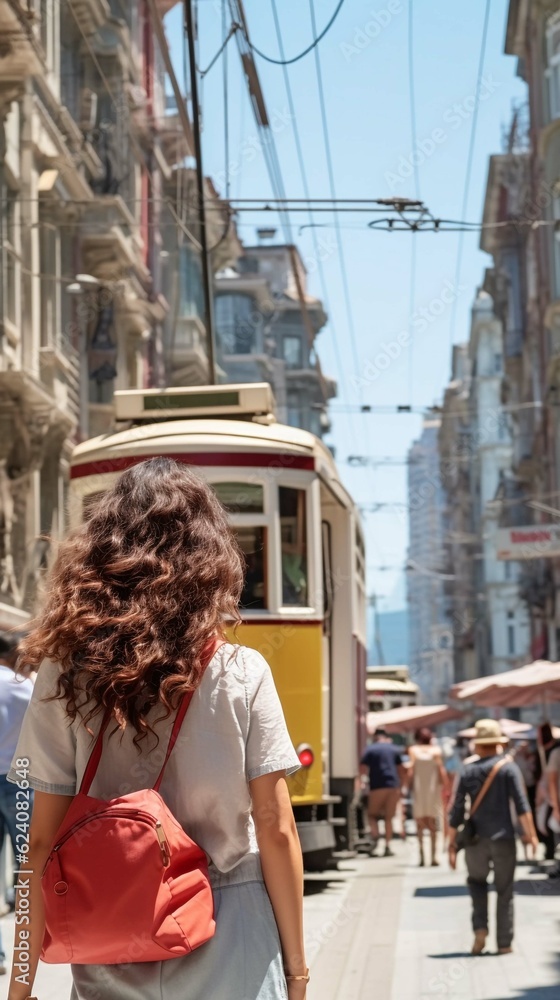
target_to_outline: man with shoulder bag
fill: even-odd
[[[503,737],[498,723],[490,718],[476,722],[475,751],[480,758],[467,765],[460,779],[450,815],[449,859],[452,869],[456,867],[458,850],[464,848],[473,909],[472,924],[475,936],[472,951],[473,956],[483,952],[488,934],[488,875],[492,867],[497,895],[497,942],[499,955],[511,953],[514,927],[513,910],[513,888],[516,860],[516,842],[511,810],[512,801],[521,824],[525,842],[530,845],[534,856],[538,842],[531,811],[521,772],[511,758],[500,750],[508,741]],[[467,795],[470,802],[470,815],[465,821],[465,806]]]

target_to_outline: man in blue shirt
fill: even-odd
[[[384,856],[394,856],[390,846],[393,834],[393,822],[406,776],[400,749],[393,745],[385,729],[379,728],[374,733],[374,741],[366,750],[361,761],[361,774],[369,776],[368,815],[372,840],[371,853],[374,857],[380,836],[378,822],[381,817],[384,821],[386,846]]]
[[[17,785],[7,781],[7,775],[12,763],[23,718],[33,691],[32,681],[16,675],[15,671],[17,666],[19,636],[14,633],[0,632],[0,850],[3,844],[7,832],[10,838],[14,855],[18,854],[16,844],[17,827],[16,816],[18,811],[16,800],[19,791]],[[30,817],[33,792],[29,789],[20,794],[21,800],[19,812]],[[0,975],[6,974],[5,955],[0,936]]]

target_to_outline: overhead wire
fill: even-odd
[[[222,54],[227,55],[227,47],[229,42],[237,30],[240,30],[240,25],[233,23],[230,26],[229,30],[225,36],[221,45],[217,52],[208,65],[204,70],[199,69],[199,74],[202,80],[204,79],[216,63]],[[224,9],[226,0],[223,0],[224,6],[222,9]]]
[[[277,0],[271,0],[276,34],[279,51],[282,58],[283,75],[292,125],[298,163],[303,188],[306,200],[310,202],[310,192],[296,112],[291,83],[284,58],[284,46],[277,4]],[[317,238],[314,229],[312,239],[321,288],[322,299],[329,319],[328,328],[331,334],[336,363],[339,372],[343,372],[343,366],[341,354],[330,304],[322,258]],[[308,214],[311,225],[314,221],[313,209],[309,205]]]
[[[227,0],[222,0],[222,33],[224,37],[223,60],[223,77],[222,82],[224,113],[224,149],[225,171],[225,198],[229,201],[231,188],[229,163],[230,157],[229,130],[229,69],[227,47],[226,49],[227,40],[232,34],[226,35],[227,25]]]
[[[484,19],[478,63],[474,105],[471,126],[461,212],[461,218],[465,217],[467,211],[475,144],[478,119],[479,97],[484,69],[491,3],[491,0],[486,0]],[[455,275],[455,288],[459,287],[462,263],[464,241],[463,230],[459,229]],[[455,326],[457,311],[457,297],[455,297],[451,311],[449,333],[449,346],[452,348],[454,342]]]
[[[242,72],[240,78],[241,88],[241,92],[239,104],[239,149],[243,147],[245,124],[245,119],[247,96],[244,78]],[[242,171],[237,169],[236,184],[237,196],[241,188]],[[229,173],[229,163],[227,169]]]
[[[408,9],[408,68],[409,102],[412,148],[415,153],[417,147],[417,131],[414,71],[414,5],[413,0],[409,0]],[[410,276],[409,283],[409,317],[413,316],[415,312],[416,284],[416,270],[417,266],[416,253],[417,244],[414,237],[411,242]],[[408,353],[408,390],[409,404],[413,405],[414,389],[414,355],[415,339],[413,333],[410,338],[410,345]],[[413,154],[414,184],[415,198],[420,201],[420,187],[418,158]]]
[[[318,36],[314,28],[314,38],[313,42],[297,55],[288,59],[284,58],[278,59],[269,56],[261,50],[246,36],[247,43],[254,53],[267,62],[276,65],[287,66],[295,63],[302,59],[312,51],[316,51],[319,44],[326,35],[335,22],[344,4],[344,0],[339,0],[333,14],[324,29],[323,29]],[[239,26],[245,35],[243,24]]]
[[[343,291],[349,331],[351,348],[356,376],[359,376],[360,368],[353,317],[344,249],[338,216],[334,214],[335,228],[338,239],[338,257],[342,280]],[[328,178],[331,198],[336,201],[336,194],[333,164],[324,92],[320,51],[317,46],[314,51],[316,75],[318,86],[320,111],[322,130],[326,156]],[[314,0],[309,0],[309,5],[313,35],[317,38]]]
[[[289,213],[282,174],[278,157],[274,132],[270,127],[267,113],[263,119],[262,113],[265,108],[264,96],[261,90],[257,72],[251,52],[250,40],[242,4],[237,0],[228,0],[232,18],[243,26],[243,30],[235,33],[238,48],[251,98],[256,125],[265,137],[261,147],[273,191],[278,203],[278,211],[286,245],[293,245],[292,225]],[[255,99],[257,91],[259,100]]]

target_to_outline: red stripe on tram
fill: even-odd
[[[312,456],[307,456],[272,453],[240,453],[230,452],[222,453],[169,453],[164,456],[185,464],[202,467],[222,466],[243,467],[258,467],[314,471],[314,460]],[[161,457],[161,453],[152,455],[120,456],[81,463],[71,466],[70,478],[75,479],[87,476],[121,472],[152,458]]]
[[[300,626],[319,625],[323,624],[323,618],[317,618],[310,619],[300,618],[293,618],[286,614],[286,617],[264,618],[242,618],[240,625],[247,626],[266,626],[291,625]]]

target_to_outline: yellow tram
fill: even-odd
[[[331,453],[313,434],[276,422],[270,385],[258,384],[123,391],[115,393],[116,431],[76,446],[70,469],[70,521],[76,526],[87,513],[88,507],[123,470],[152,456],[167,455],[192,466],[210,482],[228,511],[247,565],[242,604],[243,621],[236,631],[236,640],[259,650],[270,663],[302,769],[288,780],[300,838],[308,867],[321,867],[336,847],[351,847],[354,839],[351,804],[359,760],[365,741],[366,694],[365,605],[365,565],[363,537],[356,507],[342,484]]]

